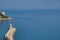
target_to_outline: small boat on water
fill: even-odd
[[[12,18],[5,15],[5,12],[0,12],[0,21],[2,21],[11,20]]]
[[[14,35],[16,31],[16,28],[12,27],[12,25],[11,23],[8,31],[5,35],[2,40],[14,40]]]

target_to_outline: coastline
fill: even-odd
[[[8,17],[10,18],[0,18],[0,22],[1,21],[11,20],[13,18]]]

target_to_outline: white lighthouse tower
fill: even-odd
[[[3,13],[1,14],[5,16],[5,12],[1,12]]]

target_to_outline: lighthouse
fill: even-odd
[[[5,17],[5,12],[3,12],[2,13]]]
[[[0,16],[5,16],[5,12],[0,12]]]

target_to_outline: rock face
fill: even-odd
[[[12,27],[12,24],[10,24],[10,27],[7,33],[6,33],[4,38],[2,39],[5,40],[14,40],[14,33],[16,32],[16,28]]]

